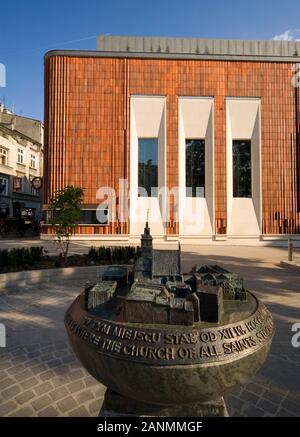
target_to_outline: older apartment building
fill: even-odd
[[[41,213],[41,193],[37,191],[32,187],[31,182],[33,178],[42,176],[43,168],[43,126],[41,122],[23,117],[17,115],[0,105],[0,208],[1,216],[17,217],[20,216],[27,216],[39,218]]]
[[[169,38],[99,36],[97,51],[50,51],[45,57],[45,210],[52,194],[58,189],[70,184],[84,187],[84,202],[81,221],[75,230],[79,238],[99,238],[134,241],[138,239],[148,214],[153,237],[157,239],[204,243],[218,241],[239,244],[265,242],[269,244],[292,235],[297,239],[300,235],[300,195],[299,92],[297,85],[297,64],[300,60],[300,43],[277,41],[239,41]],[[125,202],[128,213],[125,220],[117,219],[99,223],[96,213],[99,202],[99,187],[111,187],[115,190],[116,210],[124,206],[124,198],[120,199],[119,185],[122,180],[128,181]],[[179,190],[167,202],[160,193],[152,191],[154,187]],[[43,229],[44,237],[52,231],[46,224]],[[107,203],[108,217],[112,207]],[[138,190],[138,186],[144,189],[142,195]]]

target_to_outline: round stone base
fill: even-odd
[[[228,417],[228,412],[223,397],[213,401],[207,402],[201,402],[188,404],[156,405],[143,403],[126,398],[119,394],[107,389],[102,407],[99,414],[99,417],[148,417]]]

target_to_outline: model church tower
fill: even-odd
[[[148,222],[148,217],[149,211],[148,209],[146,225],[144,229],[144,233],[141,236],[141,253],[142,257],[145,257],[152,258],[153,254],[153,239],[150,233],[150,230]]]

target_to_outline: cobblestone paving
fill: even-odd
[[[245,386],[234,394],[227,395],[225,399],[231,416],[238,417],[300,417],[300,394],[292,389],[290,391],[285,387],[281,387],[268,378],[258,374]]]
[[[22,347],[9,348],[5,353],[1,352],[0,369],[0,387],[1,391],[0,404],[0,416],[39,416],[44,417],[67,416],[77,416],[82,417],[98,415],[105,391],[105,387],[100,384],[84,370],[65,341],[53,343],[38,344]]]
[[[78,294],[83,284],[68,282],[64,284],[55,283],[55,277],[52,285],[43,285],[26,289],[10,291],[0,290],[0,322],[5,324],[7,331],[7,348],[0,349],[0,416],[98,416],[105,391],[104,387],[87,374],[75,357],[68,344],[63,323],[64,312]],[[293,323],[300,322],[300,276],[295,272],[278,267],[270,261],[266,262],[266,249],[264,249],[264,260],[234,257],[232,248],[224,248],[220,255],[209,255],[210,249],[201,248],[201,253],[183,252],[183,262],[186,267],[202,263],[217,263],[244,275],[247,287],[253,290],[266,304],[271,311],[275,320],[276,332],[271,351],[265,364],[256,376],[244,387],[225,398],[231,416],[300,416],[300,349],[293,348],[291,344],[292,333],[291,328]]]

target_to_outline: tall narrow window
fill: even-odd
[[[251,159],[251,140],[234,140],[233,143],[233,197],[238,198],[252,198],[252,182]]]
[[[30,166],[33,168],[36,168],[36,156],[33,154],[31,154]]]
[[[0,177],[0,194],[5,195],[7,196],[8,194],[8,178],[2,177]]]
[[[186,197],[205,197],[205,139],[186,139]]]
[[[16,192],[22,192],[23,190],[23,178],[21,177],[13,177],[13,191]]]
[[[149,197],[151,197],[151,188],[158,188],[158,138],[139,138],[138,143],[138,186],[144,188],[147,192]],[[156,195],[152,191],[152,196]]]
[[[0,148],[0,164],[5,165],[7,165],[7,150],[1,147]]]
[[[17,163],[22,164],[24,163],[24,150],[20,148],[18,148]]]

